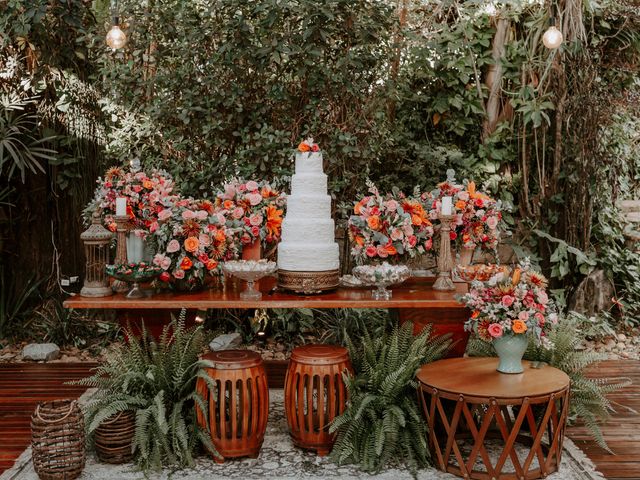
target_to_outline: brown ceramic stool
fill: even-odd
[[[207,374],[215,383],[215,389],[211,392],[203,379],[197,379],[196,390],[209,405],[208,419],[211,439],[219,454],[213,457],[216,462],[221,463],[227,458],[242,457],[246,456],[256,458],[263,443],[268,418],[269,394],[266,375],[262,358],[258,353],[246,350],[224,350],[203,355],[202,359],[214,362],[215,368],[206,369]],[[205,418],[201,410],[196,406],[197,421],[201,426],[205,427]]]
[[[285,380],[285,411],[291,436],[294,444],[299,447],[316,451],[318,455],[323,456],[329,454],[335,439],[335,434],[329,433],[329,425],[335,417],[343,413],[346,405],[346,390],[342,376],[343,371],[352,371],[347,349],[339,346],[317,344],[301,346],[293,350]]]

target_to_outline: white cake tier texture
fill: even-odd
[[[331,199],[327,192],[327,177],[323,172],[323,161],[321,152],[296,153],[295,164],[295,173],[292,177],[291,192],[287,199],[287,212],[282,225],[282,238],[278,248],[278,269],[298,272],[317,272],[339,269],[339,248],[335,240],[335,225],[331,215]]]

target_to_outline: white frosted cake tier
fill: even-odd
[[[314,272],[335,270],[339,268],[339,248],[337,243],[308,243],[286,242],[282,241],[278,247],[278,269],[302,272]]]
[[[323,173],[323,158],[321,152],[297,152],[295,159],[295,173]]]
[[[311,216],[315,218],[331,218],[331,197],[326,194],[300,194],[296,193],[287,197],[287,218],[307,218]]]
[[[302,174],[296,173],[292,176],[291,183],[291,189],[292,195],[300,194],[311,195],[327,195],[327,176],[322,173],[306,173]]]
[[[288,215],[282,223],[282,241],[288,243],[298,242],[304,244],[310,241],[314,243],[325,243],[327,244],[335,242],[335,225],[333,219],[326,216],[322,218],[294,218]]]

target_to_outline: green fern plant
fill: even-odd
[[[584,316],[571,311],[550,333],[549,338],[554,346],[550,349],[546,349],[531,342],[524,356],[527,360],[543,362],[565,372],[571,379],[570,421],[579,421],[583,422],[598,445],[610,452],[599,425],[608,419],[614,409],[607,397],[608,394],[629,385],[630,380],[622,378],[590,378],[586,376],[586,369],[590,366],[607,358],[607,356],[593,351],[586,351],[578,349],[585,338],[586,329],[582,328],[588,321]],[[476,338],[471,338],[467,352],[470,356],[496,356],[491,344]]]
[[[146,330],[143,324],[141,334],[137,337],[129,326],[125,331],[128,343],[119,348],[89,377],[75,383],[98,388],[97,393],[86,407],[87,429],[90,436],[103,421],[122,411],[131,410],[136,411],[136,427],[133,445],[137,464],[143,471],[158,470],[163,467],[185,467],[193,465],[193,453],[200,442],[211,451],[215,451],[208,432],[199,427],[195,418],[194,406],[198,404],[206,419],[208,409],[202,396],[195,392],[196,379],[203,378],[209,386],[214,386],[202,368],[213,368],[212,362],[199,359],[199,355],[207,344],[208,338],[202,327],[185,328],[185,310],[166,327],[157,341]]]
[[[447,337],[430,338],[431,329],[427,328],[420,335],[412,336],[412,323],[408,322],[400,327],[395,326],[392,331],[372,338],[365,328],[361,343],[356,347],[350,337],[346,338],[355,372],[354,376],[344,375],[350,400],[344,413],[335,419],[330,428],[331,432],[337,432],[337,438],[331,456],[339,464],[350,463],[359,464],[364,471],[377,472],[390,461],[406,464],[412,472],[428,464],[429,457],[426,439],[427,428],[418,402],[416,372],[421,365],[438,359],[445,353],[451,343]]]

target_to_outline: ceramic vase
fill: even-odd
[[[132,232],[127,235],[126,243],[127,245],[127,262],[136,264],[142,262],[145,258],[146,248],[144,239]]]
[[[261,242],[259,238],[255,240],[250,244],[244,245],[242,251],[242,259],[245,260],[256,260],[256,261],[261,259]]]
[[[515,374],[522,373],[524,370],[522,363],[522,358],[528,346],[528,339],[527,335],[522,334],[518,335],[505,335],[499,338],[493,339],[492,343],[495,350],[499,357],[499,363],[497,370],[502,373]]]

